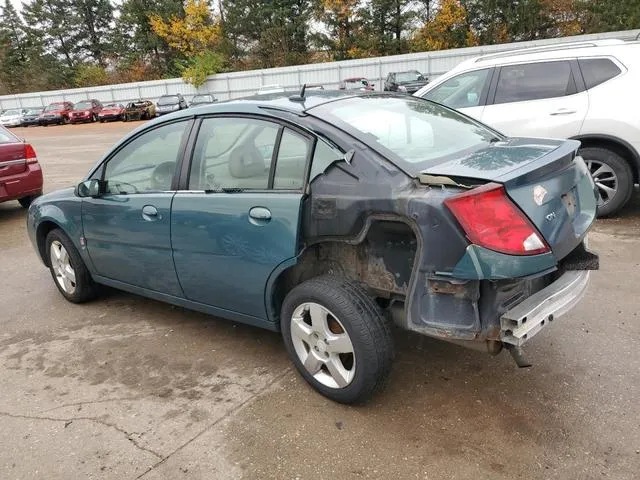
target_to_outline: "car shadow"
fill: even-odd
[[[22,217],[25,218],[26,214],[26,209],[22,208],[17,201],[9,201],[5,203],[0,203],[0,222],[3,223],[12,221]]]

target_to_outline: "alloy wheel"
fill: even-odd
[[[292,342],[297,355],[307,372],[311,375],[320,383],[331,388],[343,388],[349,385],[354,378],[356,366],[354,348],[351,340],[346,330],[338,318],[322,305],[311,302],[300,304],[293,312],[290,324]]]
[[[69,294],[74,294],[76,287],[76,279],[75,272],[72,266],[71,266],[69,254],[61,242],[54,240],[50,246],[50,260],[53,271],[54,271],[56,280],[58,284],[63,291]]]
[[[598,206],[602,206],[608,203],[614,197],[618,190],[618,177],[612,168],[608,165],[600,161],[585,159],[586,164],[598,189],[601,198],[598,201]]]

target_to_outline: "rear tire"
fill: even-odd
[[[390,327],[377,303],[359,284],[340,276],[326,275],[313,278],[300,284],[290,291],[283,302],[281,314],[281,329],[287,351],[297,369],[306,381],[321,394],[335,401],[347,404],[363,402],[386,386],[394,356],[394,348]]]
[[[630,200],[633,190],[633,173],[629,164],[620,155],[606,148],[594,147],[587,147],[579,149],[579,154],[587,164],[599,190],[603,203],[599,203],[597,209],[597,217],[603,217],[610,216],[618,212]]]
[[[97,287],[76,248],[66,234],[60,229],[55,229],[48,233],[45,242],[46,249],[45,254],[54,283],[62,295],[69,301],[73,303],[82,303],[97,297]]]
[[[39,192],[39,193],[25,197],[18,199],[18,201],[23,208],[28,208],[31,204],[34,199],[42,195],[42,192]]]

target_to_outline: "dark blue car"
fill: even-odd
[[[507,347],[521,367],[526,364],[520,348],[541,329],[569,309],[585,294],[590,270],[598,268],[598,257],[585,249],[585,237],[595,218],[596,190],[583,160],[577,156],[578,141],[507,138],[472,119],[429,101],[401,95],[304,91],[299,96],[268,95],[177,112],[144,124],[117,144],[76,188],[59,191],[37,198],[29,209],[28,228],[31,240],[65,299],[78,303],[93,299],[100,284],[272,330],[281,330],[287,350],[302,376],[322,394],[344,403],[362,401],[381,388],[395,357],[390,325],[446,340],[485,346],[492,355]]]

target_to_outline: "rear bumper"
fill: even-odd
[[[538,333],[542,328],[569,311],[584,297],[589,283],[590,271],[586,270],[565,271],[556,281],[532,295],[502,315],[500,319],[500,338],[503,343],[520,347]]]
[[[4,177],[0,177],[0,202],[19,199],[24,197],[41,193],[43,186],[43,180],[42,171],[38,163],[27,164],[27,170],[18,174]]]

